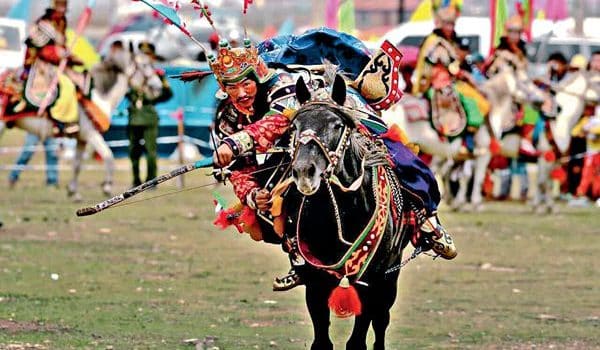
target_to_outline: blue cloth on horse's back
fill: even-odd
[[[441,198],[437,182],[432,172],[428,166],[409,149],[403,143],[384,139],[384,142],[395,164],[395,172],[398,176],[401,183],[406,190],[423,201],[422,206],[426,209],[428,216],[435,213]]]
[[[312,29],[298,36],[290,35],[280,36],[268,39],[258,45],[259,54],[268,63],[296,64],[303,65],[318,65],[323,63],[323,59],[326,59],[332,63],[339,66],[340,69],[349,74],[350,78],[355,79],[360,73],[370,60],[369,51],[360,40],[350,35],[327,28]]]

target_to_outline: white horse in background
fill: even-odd
[[[427,110],[419,117],[407,118],[407,105],[414,105],[416,97],[405,95],[398,105],[383,114],[383,118],[389,123],[395,123],[405,130],[410,141],[418,145],[421,151],[433,156],[432,170],[448,183],[450,172],[454,166],[463,164],[464,159],[460,159],[460,149],[463,142],[461,138],[457,138],[450,142],[441,139],[438,132],[432,127]],[[473,167],[472,171],[461,171],[458,181],[459,185],[458,191],[450,204],[453,209],[458,210],[468,209],[470,204],[475,210],[481,210],[483,201],[482,190],[488,166],[492,156],[490,151],[491,139],[490,126],[487,120],[481,126],[474,136]],[[479,89],[486,95],[492,95],[493,99],[489,101],[492,106],[490,113],[507,110],[511,110],[513,99],[539,104],[545,95],[530,82],[526,75],[516,75],[509,71],[498,74],[485,82]],[[468,195],[469,183],[473,181],[472,191],[470,197]],[[427,104],[426,100],[420,102]]]
[[[551,87],[555,94],[554,102],[558,108],[558,113],[556,117],[547,119],[546,126],[539,136],[537,148],[542,154],[537,160],[538,174],[532,204],[535,211],[539,213],[556,212],[555,197],[552,193],[553,181],[550,175],[554,168],[561,165],[560,158],[567,153],[571,139],[571,131],[582,115],[586,102],[591,101],[597,103],[600,97],[597,87],[592,84],[586,72],[579,71],[570,74],[559,84]],[[492,109],[490,113],[490,122],[494,136],[500,141],[500,152],[503,156],[516,159],[519,155],[520,136],[517,132],[502,136],[502,131],[511,126],[509,120],[515,119],[512,115],[512,97],[495,92],[499,90],[493,89],[486,92],[492,103]],[[537,95],[546,93],[536,88],[529,90]],[[558,157],[550,154],[556,150],[559,154]],[[552,141],[548,138],[551,134]]]
[[[128,89],[126,73],[131,65],[131,55],[126,51],[113,57],[110,64],[104,62],[95,67],[91,72],[95,85],[92,91],[92,101],[109,117]],[[99,154],[105,165],[105,177],[102,183],[102,190],[106,196],[111,195],[114,170],[114,159],[112,151],[106,143],[102,135],[96,128],[81,106],[79,105],[79,123],[80,131],[73,137],[77,140],[73,177],[67,187],[68,194],[78,201],[82,198],[79,192],[78,180],[81,169],[83,156],[85,149],[88,144]],[[53,136],[54,123],[46,116],[40,117],[32,115],[19,118],[11,122],[15,126],[37,136],[42,140]],[[6,122],[0,121],[0,137],[6,128]]]

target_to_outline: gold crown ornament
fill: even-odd
[[[506,30],[509,31],[523,31],[524,29],[524,22],[523,17],[517,14],[512,16],[506,21],[505,26]]]
[[[67,0],[51,0],[50,3],[50,8],[54,9],[55,8],[59,5],[57,4],[61,4],[65,6],[69,5]]]
[[[274,72],[268,68],[263,59],[259,56],[257,48],[253,46],[249,39],[244,39],[243,47],[237,48],[232,48],[228,41],[221,39],[216,57],[211,54],[208,58],[210,66],[219,84],[223,85],[229,83],[235,83],[242,80],[252,73],[259,83],[264,83],[273,76]]]

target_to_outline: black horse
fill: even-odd
[[[375,336],[374,349],[385,349],[385,333],[390,321],[390,309],[395,301],[402,250],[408,243],[415,225],[407,224],[409,212],[403,210],[403,195],[397,179],[388,162],[385,146],[361,129],[351,111],[343,107],[347,90],[342,78],[337,76],[330,97],[325,101],[314,101],[302,78],[297,82],[296,93],[301,105],[292,124],[293,144],[292,175],[295,184],[286,197],[286,207],[294,209],[289,221],[289,229],[296,235],[299,250],[308,264],[298,272],[306,284],[306,303],[314,326],[314,339],[311,349],[334,349],[329,336],[330,312],[334,290],[356,289],[362,305],[356,318],[352,334],[345,349],[367,349],[366,337],[369,326],[373,325]],[[351,312],[343,314],[337,316],[352,316]],[[349,280],[352,287],[345,288]],[[376,232],[371,226],[381,228]]]

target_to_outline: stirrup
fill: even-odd
[[[287,275],[280,277],[275,277],[273,284],[273,291],[285,291],[290,290],[296,287],[304,284],[299,275],[292,269]]]

